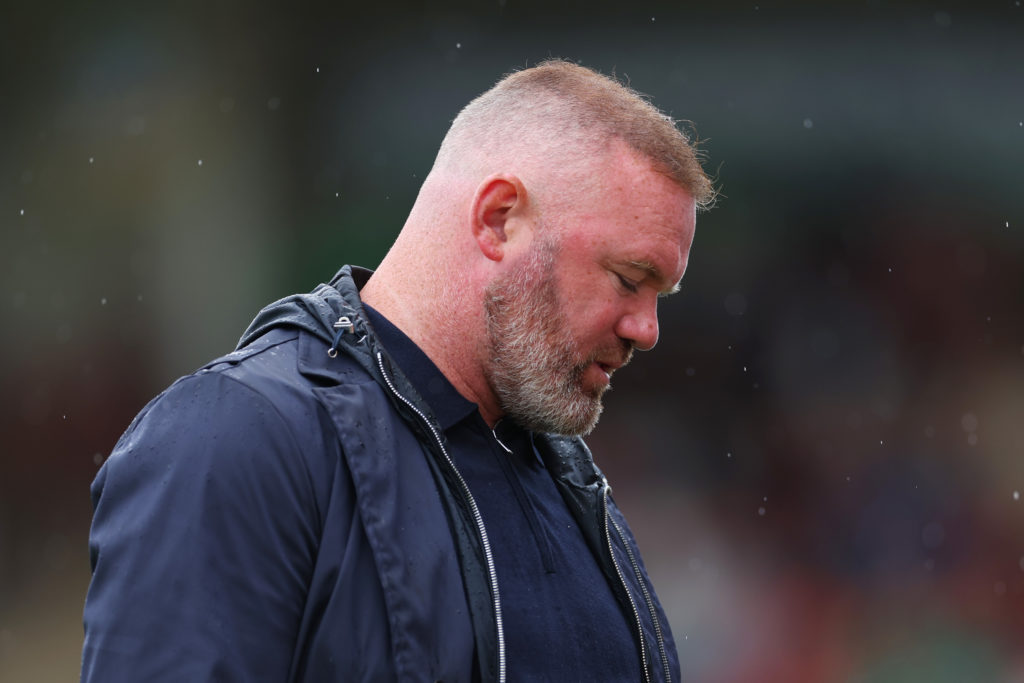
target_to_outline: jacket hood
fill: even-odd
[[[356,266],[345,265],[334,277],[329,284],[320,284],[311,293],[290,295],[263,308],[242,335],[236,348],[240,349],[272,329],[281,328],[299,329],[314,335],[330,345],[335,335],[334,324],[342,316],[364,318],[358,292],[373,272]]]

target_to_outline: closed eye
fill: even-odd
[[[632,281],[620,274],[616,272],[616,276],[624,288],[631,293],[636,293],[638,290],[638,284]]]

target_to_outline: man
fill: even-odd
[[[465,108],[454,121],[399,237],[375,273],[346,265],[329,285],[273,303],[259,314],[234,352],[183,378],[150,403],[129,427],[93,483],[94,519],[90,542],[93,576],[85,608],[84,681],[506,681],[666,681],[680,678],[673,640],[631,534],[581,438],[595,426],[612,373],[658,340],[657,298],[676,290],[687,264],[697,207],[710,202],[713,190],[690,146],[667,117],[617,82],[569,62],[553,61],[508,76]]]

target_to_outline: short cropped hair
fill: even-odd
[[[487,91],[469,103],[456,117],[442,143],[435,167],[451,167],[464,163],[469,155],[500,155],[501,148],[526,141],[540,154],[587,157],[608,146],[612,139],[618,139],[651,162],[655,170],[668,177],[692,195],[698,207],[707,209],[713,204],[716,193],[712,182],[702,168],[700,154],[674,120],[657,109],[642,95],[620,82],[587,68],[565,60],[548,60],[536,66],[508,74]]]

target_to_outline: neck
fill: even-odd
[[[360,292],[362,300],[378,311],[415,343],[441,371],[463,397],[475,403],[487,424],[493,426],[502,414],[483,371],[488,352],[486,346],[486,323],[481,302],[470,300],[473,292],[481,290],[472,283],[471,274],[454,270],[449,264],[462,262],[449,251],[448,255],[431,253],[434,249],[411,249],[416,256],[414,265],[400,257],[402,250],[397,251],[401,238]]]

